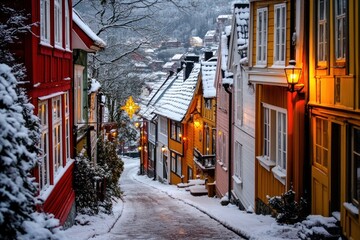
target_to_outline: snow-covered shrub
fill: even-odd
[[[74,175],[74,181],[75,199],[77,208],[77,212],[81,214],[93,215],[97,214],[99,210],[98,205],[98,200],[95,187],[95,181],[96,171],[94,167],[88,158],[81,154],[76,158],[75,164]]]
[[[306,215],[306,211],[305,211],[307,203],[305,199],[301,198],[299,203],[295,201],[295,193],[293,190],[292,184],[289,190],[285,193],[280,196],[268,197],[269,205],[276,213],[276,218],[277,222],[281,223],[292,224],[299,222],[305,219]]]
[[[114,143],[108,141],[98,140],[98,157],[97,161],[98,165],[104,169],[106,173],[106,181],[105,183],[106,187],[100,205],[104,208],[105,212],[111,212],[112,208],[112,199],[121,197],[121,193],[120,188],[118,182],[124,167],[124,163],[118,156],[116,151],[116,147]]]
[[[38,236],[37,234],[41,232],[46,239],[62,239],[57,228],[59,222],[51,216],[44,213],[34,213],[36,205],[38,202],[36,198],[37,192],[36,186],[30,173],[37,161],[37,142],[40,135],[38,118],[33,115],[33,106],[29,104],[25,93],[20,90],[20,97],[16,91],[18,83],[10,67],[4,64],[0,64],[0,239],[26,239],[30,236]],[[33,226],[37,226],[35,230]]]

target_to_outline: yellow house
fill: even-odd
[[[304,192],[303,178],[305,125],[304,124],[306,87],[300,91],[295,85],[295,91],[288,87],[287,80],[284,69],[288,67],[290,60],[296,60],[296,67],[306,68],[306,60],[303,55],[304,12],[298,8],[303,8],[304,1],[277,0],[271,1],[254,1],[250,2],[249,65],[248,77],[250,84],[255,83],[256,98],[255,103],[255,209],[256,213],[270,213],[267,196],[279,196],[285,192],[293,185],[297,200]],[[307,74],[304,73],[300,82],[304,82]]]
[[[174,75],[174,79],[167,89],[163,93],[159,101],[156,103],[154,113],[167,119],[168,131],[168,154],[170,170],[169,179],[170,184],[177,184],[181,182],[186,182],[190,179],[194,178],[195,172],[194,162],[192,158],[187,157],[187,152],[192,146],[192,134],[191,129],[187,121],[187,117],[190,113],[190,107],[193,102],[195,91],[198,81],[200,71],[199,56],[189,55],[185,57],[185,68]]]
[[[195,163],[195,175],[202,179],[207,179],[209,183],[215,182],[215,170],[216,130],[215,116],[216,106],[216,90],[214,85],[216,68],[217,58],[212,56],[212,52],[208,52],[204,55],[207,56],[201,64],[201,74],[199,74],[199,80],[196,88],[193,102],[186,117],[187,121],[188,131],[189,147],[186,154],[187,159]]]
[[[310,145],[312,200],[312,213],[327,216],[335,216],[340,222],[343,233],[348,239],[360,239],[360,220],[359,216],[360,186],[360,93],[359,62],[360,58],[359,51],[360,43],[359,34],[360,26],[359,21],[360,3],[356,0],[318,0],[310,1],[309,62],[309,116],[311,133]]]

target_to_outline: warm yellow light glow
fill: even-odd
[[[197,128],[199,128],[201,126],[201,122],[199,120],[195,120],[194,122],[194,126]]]
[[[132,119],[133,114],[135,114],[140,108],[140,106],[136,104],[133,100],[132,96],[130,96],[126,102],[126,104],[120,108],[125,111],[126,111],[129,116],[130,119]]]
[[[164,145],[161,149],[162,152],[165,152],[166,151],[166,147]]]
[[[140,125],[140,123],[139,122],[135,122],[135,126],[137,129]]]
[[[141,145],[140,147],[139,145],[138,150],[141,151],[142,149]]]

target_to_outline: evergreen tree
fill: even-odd
[[[4,64],[0,64],[0,239],[27,239],[33,237],[47,239],[61,239],[60,234],[53,234],[59,231],[55,228],[60,223],[49,215],[35,212],[37,189],[30,175],[31,169],[35,166],[37,158],[37,152],[34,147],[39,134],[37,131],[39,126],[38,120],[33,116],[32,107],[23,93],[19,98],[16,92],[17,81],[10,67]],[[24,116],[30,117],[24,120]],[[31,126],[30,130],[27,126]]]

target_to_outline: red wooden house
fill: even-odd
[[[74,150],[73,127],[73,94],[72,84],[73,80],[72,15],[72,0],[23,0],[14,2],[6,1],[6,3],[19,10],[25,10],[29,15],[28,21],[32,24],[30,33],[25,34],[14,47],[14,51],[19,59],[25,64],[26,71],[25,87],[41,123],[41,140],[40,145],[42,152],[38,166],[34,170],[34,174],[39,184],[39,196],[44,202],[39,206],[40,210],[54,214],[60,221],[61,225],[71,224],[75,211],[75,195],[73,187]]]

